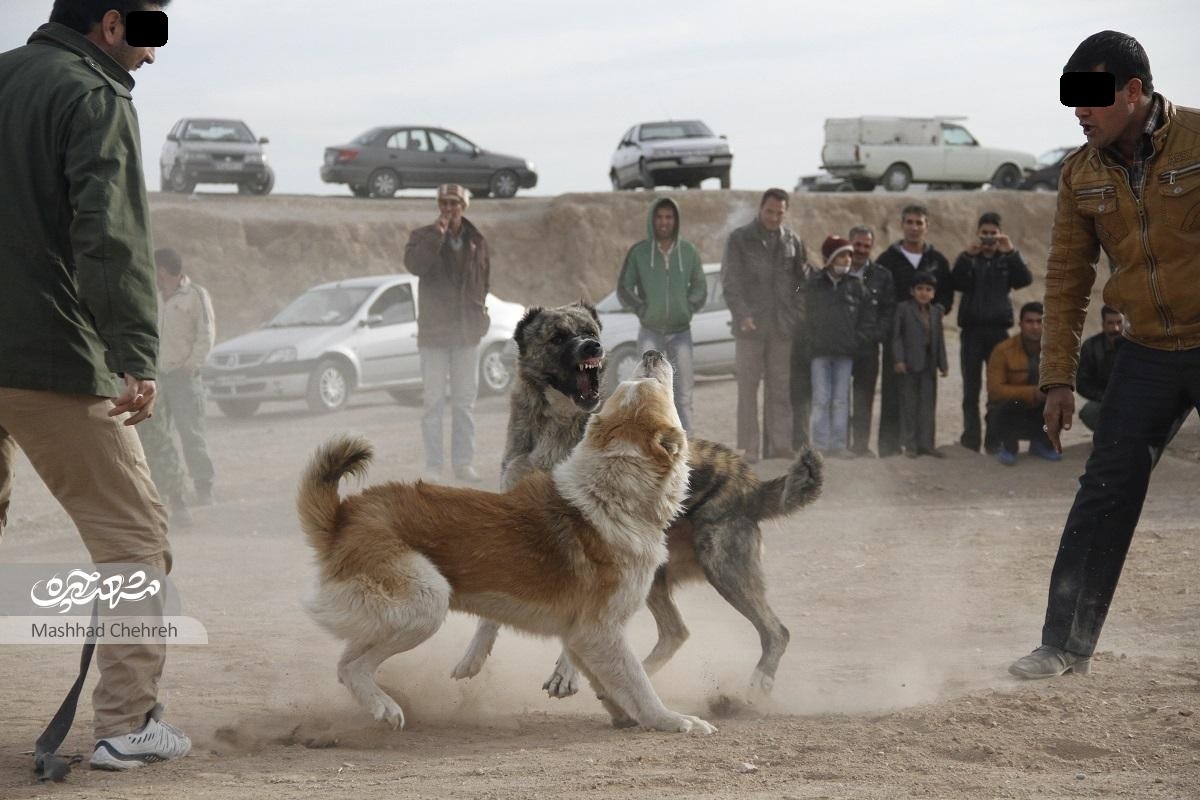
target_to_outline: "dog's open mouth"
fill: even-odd
[[[576,396],[578,400],[589,401],[599,400],[600,392],[599,372],[604,360],[600,357],[592,357],[583,360],[577,365],[578,372],[576,382]]]

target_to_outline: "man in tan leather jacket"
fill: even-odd
[[[1147,491],[1151,469],[1183,418],[1200,404],[1200,110],[1176,107],[1154,92],[1148,59],[1141,45],[1128,35],[1106,30],[1081,42],[1063,72],[1110,72],[1115,78],[1115,102],[1108,106],[1074,108],[1088,144],[1067,158],[1062,173],[1047,269],[1040,388],[1046,394],[1045,429],[1056,450],[1061,451],[1059,431],[1071,426],[1082,329],[1101,247],[1112,261],[1112,273],[1104,289],[1104,302],[1125,314],[1124,345],[1117,356],[1084,476],[1067,520],[1052,575],[1041,647],[1010,665],[1010,672],[1022,678],[1049,678],[1068,672],[1087,673]]]

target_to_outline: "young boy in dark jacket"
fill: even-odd
[[[808,344],[811,355],[812,393],[811,429],[813,445],[820,451],[836,457],[853,458],[854,454],[848,447],[850,384],[854,357],[871,342],[876,334],[876,303],[862,280],[849,275],[852,247],[849,240],[829,235],[822,246],[824,269],[809,278],[806,295]]]
[[[892,338],[894,368],[900,383],[901,415],[900,419],[901,443],[908,457],[915,458],[921,455],[944,457],[935,447],[936,383],[937,371],[944,377],[948,376],[948,363],[943,334],[941,307],[933,303],[937,282],[930,273],[919,272],[914,275],[910,299],[897,305]]]

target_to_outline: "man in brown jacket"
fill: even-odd
[[[1010,672],[1024,678],[1050,678],[1068,672],[1087,673],[1144,502],[1152,469],[1180,420],[1200,405],[1200,160],[1200,110],[1176,107],[1154,91],[1148,58],[1140,43],[1126,34],[1106,30],[1083,41],[1064,67],[1064,94],[1090,77],[1079,73],[1109,73],[1112,103],[1074,108],[1088,143],[1064,161],[1047,267],[1045,326],[1039,384],[1046,396],[1044,423],[1055,450],[1060,450],[1059,430],[1071,427],[1081,334],[1101,248],[1114,268],[1104,290],[1104,302],[1125,315],[1124,337],[1103,402],[1090,456],[1064,530],[1051,578],[1041,647],[1010,665]],[[1068,104],[1097,101],[1063,97]]]
[[[490,271],[489,251],[485,238],[463,214],[469,203],[469,191],[458,184],[442,184],[436,193],[440,217],[432,224],[413,231],[407,244],[404,261],[408,271],[420,278],[418,289],[418,343],[423,379],[424,414],[422,422],[427,478],[439,478],[443,463],[443,438],[442,425],[446,383],[449,377],[452,416],[451,457],[456,479],[477,483],[481,478],[472,465],[474,453],[474,424],[472,413],[478,389],[478,345],[490,324],[486,304]]]
[[[1045,395],[1038,386],[1043,320],[1043,303],[1029,302],[1022,306],[1019,317],[1019,333],[995,345],[987,361],[988,427],[999,443],[996,460],[1008,467],[1016,464],[1020,440],[1029,440],[1031,454],[1052,461],[1059,461],[1063,457],[1051,445],[1043,429]]]

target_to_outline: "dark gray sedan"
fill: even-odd
[[[536,187],[538,177],[533,163],[523,159],[484,150],[460,135],[442,128],[416,126],[374,127],[347,144],[327,148],[320,174],[323,182],[348,184],[355,195],[361,197],[392,197],[400,189],[433,188],[443,183],[457,183],[470,189],[475,196],[513,197],[520,188]]]

